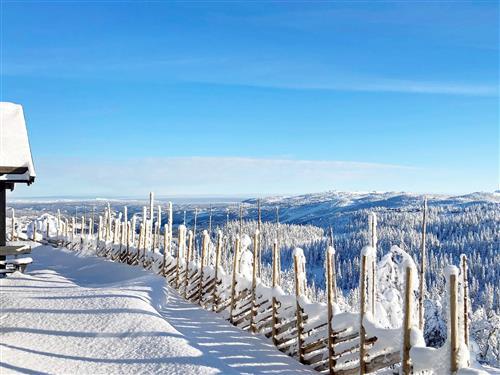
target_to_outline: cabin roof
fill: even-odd
[[[22,106],[20,105],[8,102],[0,102],[0,182],[5,181],[9,183],[24,183],[31,184],[34,180],[36,176],[33,163],[25,120]]]

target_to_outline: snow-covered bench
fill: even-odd
[[[19,257],[20,255],[31,254],[31,247],[27,245],[20,245],[14,246],[0,246],[0,255],[7,258],[4,260],[0,260],[0,264],[3,268],[0,268],[0,274],[4,274],[9,273],[16,271],[24,272],[29,264],[31,264],[33,260],[31,257]]]

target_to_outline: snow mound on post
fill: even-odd
[[[447,281],[448,283],[451,275],[455,275],[457,278],[459,274],[459,271],[457,267],[453,265],[447,265],[444,269],[444,274]]]
[[[301,261],[303,258],[305,262],[305,258],[304,253],[302,248],[296,247],[293,251],[293,257],[296,258],[300,259]]]
[[[327,250],[327,254],[331,256],[335,255],[335,248],[332,246],[328,246]]]
[[[375,257],[376,251],[372,246],[366,245],[368,246],[364,246],[361,251],[361,256],[371,257]]]

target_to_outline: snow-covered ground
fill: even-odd
[[[138,268],[91,256],[82,258],[68,251],[38,245],[33,251],[34,262],[26,274],[16,273],[0,280],[1,293],[0,336],[0,373],[9,373],[97,373],[238,374],[246,373],[301,374],[314,372],[281,352],[262,336],[250,334],[230,325],[218,315],[204,310],[182,299],[165,283],[165,279]]]

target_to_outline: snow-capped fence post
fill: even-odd
[[[196,262],[197,258],[197,249],[198,251],[197,244],[197,240],[196,242],[197,236],[197,222],[198,210],[199,209],[195,208],[194,216],[193,235],[193,241],[194,239],[193,248],[193,253],[194,259]]]
[[[46,227],[46,240],[48,241],[50,238],[50,224],[49,220],[47,220]]]
[[[93,217],[89,217],[89,221],[88,234],[91,238],[93,234],[93,227],[94,221],[93,223],[94,218]]]
[[[178,229],[178,249],[176,263],[176,271],[175,286],[178,290],[180,285],[179,283],[180,273],[181,259],[184,253],[185,248],[186,234],[186,228],[184,225],[180,225]]]
[[[463,289],[463,326],[464,342],[467,347],[469,346],[469,330],[468,311],[469,307],[468,306],[468,299],[469,297],[467,269],[468,271],[467,262],[467,258],[465,254],[461,254],[461,266]]]
[[[124,258],[125,262],[129,263],[128,262],[130,257],[130,240],[131,222],[129,221],[127,221],[126,226],[126,253]]]
[[[239,210],[239,233],[241,237],[243,233],[243,231],[242,233],[243,221],[243,208],[241,204],[240,203]]]
[[[119,240],[119,229],[120,225],[119,220],[117,217],[114,221],[113,241],[113,245],[114,245],[118,244]]]
[[[334,254],[335,250],[334,250],[333,246],[329,246],[327,250],[327,292],[328,312],[327,310],[328,338],[328,356],[329,354],[328,363],[329,373],[332,374],[334,373],[335,360],[334,357],[334,334],[332,322],[333,316],[333,306],[335,301],[334,280]]]
[[[11,239],[12,241],[16,240],[15,231],[15,210],[16,209],[12,208],[11,223]]]
[[[450,371],[454,374],[458,369],[458,359],[457,357],[459,348],[458,345],[458,325],[457,302],[457,272],[449,272],[449,321],[448,323],[450,327],[449,331],[450,333]],[[454,266],[454,271],[457,271]]]
[[[359,374],[361,375],[365,374],[365,346],[366,334],[364,326],[364,320],[366,312],[366,270],[367,256],[363,253],[361,258],[360,279],[360,285],[359,289],[360,297],[360,310],[359,315],[360,319],[359,326],[359,337],[360,341],[359,346]]]
[[[413,305],[412,307],[412,290],[413,292],[412,279],[413,275],[412,274],[413,268],[408,266],[406,268],[404,304],[403,339],[402,367],[402,373],[405,375],[409,375],[411,372],[410,354],[411,344],[410,340],[412,321],[411,321]]]
[[[257,229],[254,234],[253,255],[252,283],[252,288],[251,295],[252,303],[250,319],[250,328],[253,333],[257,332],[255,321],[257,311],[256,300],[257,276],[258,271],[259,267],[258,263],[259,259],[259,229]]]
[[[89,235],[90,239],[92,239],[93,233],[93,218],[91,218],[93,217],[89,218]]]
[[[162,217],[161,205],[158,205],[157,210],[157,220],[155,230],[155,235],[154,248],[158,248],[160,247],[160,243],[161,225],[161,215]]]
[[[135,247],[136,237],[136,217],[134,214],[131,221],[131,243],[133,247]]]
[[[230,313],[230,321],[233,325],[234,323],[233,316],[233,312],[235,308],[236,298],[235,300],[236,286],[236,280],[238,269],[239,259],[240,243],[240,239],[239,234],[236,238],[233,257],[233,265],[231,285],[231,290]]]
[[[65,234],[66,238],[65,241],[68,242],[69,242],[70,232],[70,226],[69,222],[67,218],[63,219],[65,220]]]
[[[190,259],[192,251],[193,241],[193,234],[192,230],[188,230],[188,245],[186,255],[185,257],[186,261],[186,270],[184,284],[185,284],[184,293],[184,298],[187,298],[187,294],[189,287],[190,278],[189,269]]]
[[[172,230],[173,224],[173,215],[172,202],[169,202],[168,205],[168,253],[171,254],[172,249],[173,229]]]
[[[144,223],[141,223],[140,226],[139,230],[139,234],[138,243],[136,249],[136,256],[137,264],[139,264],[142,246],[143,238],[144,227]]]
[[[335,251],[334,242],[333,230],[330,226],[330,246],[332,247],[333,251],[331,262],[332,266],[331,271],[332,274],[331,279],[332,279],[331,284],[333,300],[332,301],[333,303],[337,303],[337,294],[336,273]]]
[[[212,204],[210,204],[209,209],[209,215],[208,232],[211,237],[212,231]]]
[[[154,192],[150,192],[149,199],[149,220],[152,224],[154,217]]]
[[[427,202],[427,198],[424,198],[423,210],[422,225],[421,251],[420,264],[419,287],[419,307],[418,305],[419,313],[419,329],[422,330],[424,329],[424,306],[425,284],[425,277],[426,253],[426,230]]]
[[[71,235],[71,241],[74,242],[75,240],[76,221],[74,215],[72,218]]]
[[[168,235],[168,224],[164,224],[164,228],[163,245],[163,251],[164,259],[167,253]]]
[[[80,249],[82,249],[83,245],[83,239],[85,227],[85,220],[84,216],[81,216],[81,222],[80,239]]]
[[[305,271],[305,258],[302,249],[296,248],[293,253],[294,263],[295,283],[296,305],[296,317],[297,339],[297,347],[299,360],[302,364],[304,361],[304,348],[303,331],[304,327],[303,320],[303,311],[300,305],[300,299],[305,291],[305,284],[306,280]]]
[[[198,294],[198,304],[201,305],[203,294],[204,269],[207,256],[208,247],[209,241],[209,235],[206,229],[203,232],[200,265],[200,275],[198,289],[199,289]]]
[[[377,235],[377,218],[376,214],[372,212],[369,217],[370,237],[370,245],[373,249],[373,255],[371,261],[371,270],[368,272],[371,272],[371,276],[370,295],[370,304],[371,312],[373,316],[375,315],[376,293],[376,257]]]
[[[215,311],[218,309],[219,296],[218,295],[219,273],[220,260],[221,256],[222,246],[222,231],[218,230],[217,243],[216,251],[215,268],[215,275],[214,277],[215,281],[215,285],[212,292],[213,296],[212,301],[212,310]]]
[[[166,271],[166,266],[167,254],[170,254],[167,249],[168,231],[168,226],[166,223],[164,226],[164,238],[163,255],[163,259],[161,271],[161,272],[164,276]]]
[[[110,238],[111,234],[111,210],[109,202],[108,204],[105,218],[106,226],[106,234],[105,238],[106,242],[110,241],[111,237]]]
[[[279,253],[278,240],[276,239],[273,245],[273,253],[272,286],[273,290],[272,305],[272,340],[275,345],[278,343],[276,336],[277,336],[278,313],[278,302],[274,294],[275,290],[280,284],[280,262]]]
[[[57,212],[57,236],[58,238],[61,234],[61,216],[60,209],[58,209]]]
[[[262,263],[261,256],[262,256],[261,251],[262,251],[260,241],[260,237],[262,222],[261,209],[260,198],[258,201],[258,229],[259,233],[258,244],[257,251],[258,249],[258,277],[260,278],[262,277],[261,272]]]
[[[99,217],[98,234],[98,241],[99,243],[102,239],[102,229],[103,219],[101,215]]]

